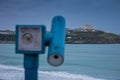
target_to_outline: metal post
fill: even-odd
[[[38,80],[38,67],[39,59],[39,55],[37,54],[24,54],[24,62],[25,76],[25,80]]]

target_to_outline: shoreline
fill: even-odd
[[[64,43],[67,44],[120,44],[120,43]],[[15,41],[0,41],[0,44],[15,44]]]
[[[15,44],[15,41],[0,41],[0,44]]]

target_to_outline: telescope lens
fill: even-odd
[[[48,63],[53,66],[60,66],[63,62],[63,57],[57,54],[53,54],[49,56],[48,57]]]

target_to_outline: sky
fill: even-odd
[[[120,35],[120,0],[0,0],[0,30],[15,30],[15,26],[19,24],[32,24],[36,25],[41,24],[46,25],[48,31],[51,27],[51,22],[53,17],[57,15],[60,15],[64,17],[66,21],[66,27],[69,28],[73,29],[76,28],[81,27],[86,24],[92,25],[94,29],[102,30],[104,31],[113,33],[118,34]]]

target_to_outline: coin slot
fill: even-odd
[[[23,41],[25,44],[29,44],[32,43],[33,39],[33,38],[32,34],[28,33],[25,33],[23,36]]]

